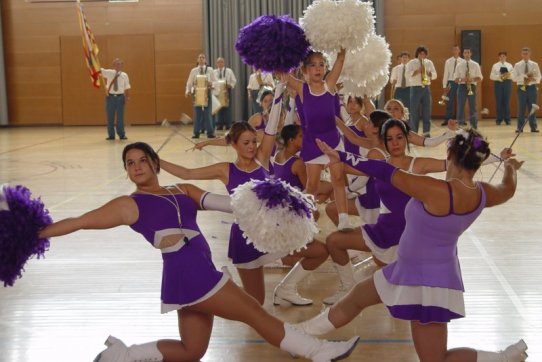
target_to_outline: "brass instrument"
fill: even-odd
[[[500,70],[500,75],[498,81],[502,82],[509,79],[510,77],[510,73],[506,67],[501,67]]]
[[[208,107],[208,83],[206,75],[196,75],[193,92],[194,96],[194,106]]]
[[[431,82],[430,81],[427,75],[426,68],[424,63],[424,59],[422,59],[420,60],[421,64],[421,78],[422,88],[424,88],[426,86],[430,85]]]
[[[446,106],[447,102],[450,100],[448,96],[449,90],[450,92],[451,87],[449,84],[445,89],[443,94],[438,102],[438,104],[442,106]]]
[[[467,59],[466,66],[466,70],[465,79],[467,91],[467,96],[469,96],[473,95],[472,84],[471,86],[470,75],[469,62]]]
[[[216,82],[215,87],[215,93],[222,107],[228,107],[229,105],[229,96],[228,87],[227,83],[225,79],[221,79]]]
[[[520,86],[520,90],[525,91],[526,91],[526,86],[528,86],[530,81],[528,80],[534,75],[530,72],[524,75],[524,81],[523,85]]]

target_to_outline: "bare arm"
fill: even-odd
[[[171,163],[162,159],[160,161],[160,165],[162,169],[171,174],[182,179],[189,180],[208,180],[217,179],[221,181],[225,184],[227,184],[229,177],[229,166],[227,162],[217,163],[212,165],[199,168],[190,169],[183,166]]]
[[[362,137],[359,136],[348,127],[345,124],[342,120],[338,119],[336,119],[336,124],[341,131],[348,140],[352,143],[361,147],[366,148],[371,148],[372,146],[372,142],[368,138]]]
[[[517,182],[517,178],[516,171],[523,165],[523,161],[520,162],[515,159],[511,158],[504,162],[504,174],[501,183],[497,185],[492,185],[484,182],[482,185],[486,194],[486,207],[490,207],[502,204],[511,198],[515,193]]]
[[[201,150],[207,146],[229,146],[225,138],[221,137],[223,138],[217,138],[201,141],[195,144],[192,150],[196,150],[194,149]]]
[[[446,160],[442,159],[429,158],[425,157],[417,157],[415,161],[414,170],[414,174],[425,174],[429,173],[442,172],[446,171]]]
[[[134,200],[127,196],[123,196],[112,200],[100,207],[84,214],[79,217],[67,218],[49,225],[40,231],[39,238],[45,238],[64,235],[83,229],[107,229],[122,225],[130,225],[136,222],[138,217],[138,210]]]
[[[329,74],[326,79],[326,82],[330,91],[335,93],[336,89],[336,85],[341,74],[345,59],[346,50],[343,47],[338,53],[334,64]]]
[[[306,166],[304,162],[299,158],[293,163],[292,168],[292,173],[297,176],[300,181],[302,185],[306,186],[307,180]]]
[[[376,109],[373,102],[369,97],[365,96],[363,99],[364,110],[363,114],[368,118],[371,113]]]

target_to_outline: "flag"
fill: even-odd
[[[98,58],[99,49],[83,11],[83,7],[81,3],[77,0],[77,9],[81,33],[85,59],[87,66],[89,70],[92,83],[94,87],[99,88],[101,87],[101,83],[100,78],[101,69]]]

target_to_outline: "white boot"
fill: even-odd
[[[335,263],[333,265],[337,272],[339,277],[340,282],[340,286],[336,293],[333,295],[324,299],[323,302],[325,304],[331,305],[335,303],[345,295],[354,285],[354,278],[352,265],[349,261],[345,266]]]
[[[297,324],[291,325],[295,328],[301,331],[306,334],[316,336],[320,335],[325,334],[336,329],[336,327],[330,322],[329,317],[329,313],[330,309],[326,308],[323,312],[309,320]]]
[[[159,362],[163,361],[163,357],[157,347],[157,343],[156,341],[138,345],[133,345],[128,347],[120,340],[112,336],[109,336],[104,344],[109,347],[100,353],[95,359],[94,362]]]
[[[477,362],[521,362],[525,360],[528,356],[526,352],[527,348],[528,348],[526,344],[523,340],[519,340],[518,342],[509,346],[503,351],[497,352],[477,351]]]
[[[284,325],[285,335],[280,344],[280,348],[288,352],[293,355],[300,356],[310,359],[315,362],[322,362],[337,361],[345,358],[349,356],[355,347],[359,339],[359,336],[354,337],[347,341],[339,342],[330,342],[326,340],[321,340],[303,333],[295,329],[290,325],[286,323]]]
[[[274,296],[273,303],[276,305],[291,305],[289,304],[300,306],[310,305],[314,302],[310,299],[304,298],[297,293],[297,284],[312,272],[311,271],[305,270],[299,260],[290,271],[277,286],[274,291]]]
[[[342,232],[347,232],[352,231],[354,227],[350,224],[349,217],[347,213],[339,213],[338,216],[338,222],[337,229]]]

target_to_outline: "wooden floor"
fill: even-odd
[[[102,343],[110,333],[131,344],[164,338],[178,338],[176,313],[161,315],[159,301],[161,258],[141,237],[126,227],[103,231],[81,231],[71,235],[54,239],[45,259],[30,261],[22,278],[12,287],[0,287],[0,362],[91,361],[103,348]],[[520,338],[528,342],[530,361],[542,361],[542,229],[541,225],[542,135],[525,132],[519,139],[515,148],[519,158],[527,162],[519,173],[519,185],[515,197],[505,205],[485,211],[461,239],[459,248],[464,280],[467,317],[449,324],[449,347],[468,346],[480,349],[498,350]],[[55,219],[78,215],[119,195],[130,193],[133,189],[122,167],[121,152],[126,141],[105,141],[105,127],[67,127],[63,128],[0,128],[0,183],[21,184],[28,186],[36,196],[40,195]],[[325,336],[331,339],[342,339],[357,334],[362,339],[349,360],[356,361],[417,361],[407,322],[391,319],[383,306],[370,308],[348,325]],[[291,361],[290,355],[267,344],[253,330],[242,324],[216,318],[211,343],[203,361]],[[335,291],[336,276],[328,261],[301,285],[300,293],[315,300],[315,305],[307,307],[274,307],[271,302],[272,289],[288,270],[266,268],[266,308],[281,319],[292,322],[304,320],[316,314],[322,308],[321,299]],[[201,151],[189,152],[191,129],[186,125],[160,153],[163,158],[192,167],[235,158],[232,149],[215,147]],[[230,215],[216,212],[203,212],[199,217],[200,224],[211,246],[216,266],[231,265],[226,255]],[[495,126],[491,120],[483,120],[479,128],[490,140],[495,152],[510,144],[514,136],[514,126]],[[143,140],[158,148],[171,132],[168,128],[156,127],[127,127],[129,141]],[[443,145],[433,149],[412,149],[414,154],[444,157],[445,149]],[[196,183],[211,191],[225,193],[225,187],[218,181]],[[489,164],[479,174],[479,178],[487,181],[496,167]],[[321,220],[322,240],[331,229],[329,219]],[[164,173],[161,177],[162,184],[175,183],[176,179]]]

